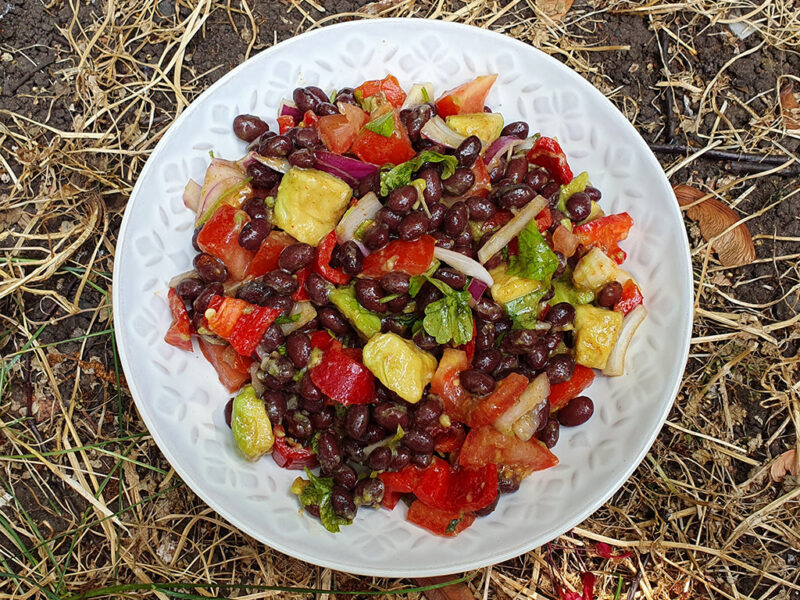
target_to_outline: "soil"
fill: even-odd
[[[93,281],[102,291],[86,286],[78,306],[87,312],[70,316],[50,298],[27,293],[15,299],[0,299],[0,314],[26,318],[34,329],[54,318],[37,339],[40,344],[63,342],[49,352],[49,360],[58,385],[55,391],[41,368],[26,365],[11,372],[10,394],[1,403],[2,420],[27,419],[26,443],[39,444],[40,451],[55,447],[54,436],[60,434],[58,399],[74,399],[73,424],[81,440],[145,433],[124,384],[117,390],[113,341],[108,334],[72,342],[63,341],[112,328],[109,310],[96,319],[94,311],[109,290],[113,256],[101,247]],[[0,6],[0,108],[67,132],[78,114],[78,93],[65,74],[80,62],[63,33],[73,19],[70,3],[12,0]],[[587,59],[597,71],[583,75],[612,98],[649,143],[678,143],[700,148],[708,142],[687,128],[700,106],[700,95],[675,87],[674,131],[669,132],[665,114],[669,89],[656,85],[665,78],[658,41],[651,21],[635,13],[604,13],[601,21],[582,26],[581,45],[629,45],[630,50],[589,53]],[[780,331],[780,348],[759,344],[746,371],[725,380],[725,395],[717,392],[698,398],[698,390],[752,339],[738,338],[717,347],[713,356],[697,352],[686,366],[687,381],[668,419],[691,429],[692,419],[702,413],[713,431],[726,431],[725,404],[734,407],[730,441],[748,450],[748,457],[762,465],[789,448],[795,439],[791,425],[769,445],[765,444],[781,426],[766,388],[758,384],[764,369],[779,359],[797,356],[799,336]],[[731,128],[744,133],[775,118],[775,85],[779,76],[800,73],[800,55],[767,46],[734,62],[723,74],[727,86],[718,98],[728,103],[725,115]],[[187,48],[183,79],[192,85],[190,99],[244,60],[252,34],[249,18],[242,11],[215,10]],[[761,309],[799,283],[786,262],[766,261],[733,270],[720,270],[714,284],[743,308],[763,322],[783,321],[797,314],[800,297],[796,291],[781,301]],[[26,471],[14,468],[10,484],[18,501],[47,540],[76,526],[87,507],[86,501],[39,463],[35,472],[51,487],[45,494]],[[697,53],[680,52],[670,38],[668,67],[673,77],[701,88],[731,57],[761,43],[756,34],[742,42],[721,26],[695,19],[683,34]],[[258,30],[252,54],[294,35],[310,25],[300,7],[313,19],[360,9],[366,2],[326,1],[324,14],[308,3],[261,0],[250,3]],[[793,255],[800,237],[800,202],[797,195],[747,222],[754,238],[759,259]],[[701,480],[708,461],[698,456],[698,440],[665,428],[651,452],[669,478],[683,479],[685,462],[693,462]],[[798,180],[772,175],[753,180],[754,188],[736,208],[743,215],[755,214],[796,190]],[[701,158],[672,176],[672,183],[703,183],[713,188],[738,176],[726,163]],[[633,520],[653,522],[646,533],[656,539],[670,514],[692,505],[679,495],[654,507],[641,504]],[[170,468],[153,443],[123,445],[136,459],[168,472]],[[42,286],[72,299],[81,276],[61,270]],[[617,519],[614,507],[633,503],[639,492],[629,483],[595,516],[599,521]],[[102,198],[110,220],[109,240],[115,240],[126,196],[112,193]],[[103,19],[104,3],[81,4],[76,29]],[[730,459],[726,466],[737,484],[754,476],[751,464]],[[767,581],[745,578],[737,583],[740,592],[757,597],[770,588]],[[174,115],[170,95],[154,94],[155,121]],[[168,502],[182,512],[199,501],[185,488]],[[165,45],[157,41],[141,46],[138,57],[145,63],[162,54]],[[26,339],[0,333],[0,347],[5,355],[22,347]],[[160,0],[155,11],[165,23],[176,10],[175,0]],[[96,239],[90,239],[70,263],[85,264],[95,249]],[[638,485],[662,487],[643,466],[637,473]],[[2,148],[12,169],[19,174],[22,168],[8,142]],[[0,435],[0,454],[19,454],[19,447]],[[528,8],[497,21],[499,27],[517,18],[535,18]],[[161,484],[151,471],[134,470],[156,490]],[[752,148],[764,152],[774,149],[774,137],[765,137]],[[115,462],[100,454],[96,470],[107,474]],[[7,555],[20,551],[6,536],[0,536],[0,546]],[[798,152],[798,138],[784,137],[780,142],[788,151]],[[699,127],[702,136],[711,131],[716,116],[710,114]],[[367,589],[358,579],[339,579],[351,589]],[[773,551],[797,562],[797,553],[776,546]],[[114,478],[103,493],[114,498],[120,485]],[[779,484],[763,490],[770,500],[782,494]],[[522,572],[518,560],[505,563],[506,573]],[[752,536],[742,552],[763,551]],[[78,360],[83,370],[77,392],[73,391]],[[0,111],[0,122],[13,129],[10,114]],[[39,144],[49,144],[54,134],[39,132]],[[191,10],[179,1],[177,13],[185,19]],[[117,125],[120,129],[138,117],[126,114]],[[6,180],[0,183],[0,198],[12,189]],[[588,2],[578,0],[572,10],[590,9]],[[735,187],[732,199],[745,191],[750,183]],[[687,223],[692,242],[698,242],[697,230]],[[719,297],[712,297],[708,310],[725,302]],[[708,321],[701,335],[718,333]],[[101,534],[91,531],[99,546],[106,542]],[[196,553],[191,549],[183,559],[188,565]],[[666,168],[675,157],[660,155]],[[56,219],[48,227],[55,232],[61,224]],[[690,528],[684,535],[693,540],[697,532]],[[0,229],[12,227],[0,217]],[[87,183],[75,174],[73,184]],[[679,14],[672,25],[684,25]],[[714,502],[710,489],[704,501]],[[111,558],[98,555],[98,564]],[[126,498],[118,508],[131,506]]]

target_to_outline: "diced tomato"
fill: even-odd
[[[623,285],[621,298],[615,305],[613,309],[622,313],[627,314],[639,305],[643,303],[643,296],[640,289],[633,280],[628,280]]]
[[[284,248],[292,244],[296,241],[293,237],[281,231],[274,230],[266,237],[248,265],[245,275],[247,277],[259,277],[269,272],[278,268],[278,263],[279,257]]]
[[[452,419],[466,424],[469,419],[471,396],[459,385],[458,376],[460,372],[469,368],[465,352],[447,347],[444,352],[432,379],[430,389],[432,393],[438,395],[443,401],[445,413]]]
[[[411,275],[419,275],[425,273],[432,263],[435,244],[434,238],[428,235],[423,235],[418,240],[412,241],[396,240],[389,243],[381,249],[372,253],[364,259],[361,275],[367,277],[380,277],[385,274],[396,271],[401,271]]]
[[[559,463],[557,457],[549,451],[545,445],[535,439],[524,442],[515,436],[507,436],[490,426],[471,428],[462,446],[459,458],[459,464],[470,467],[479,467],[490,463],[498,465],[511,467],[526,474],[554,466]]]
[[[279,127],[279,133],[284,134],[290,129],[296,125],[294,118],[290,115],[278,116],[277,120]]]
[[[535,218],[537,226],[540,232],[544,232],[552,225],[553,221],[552,214],[549,207],[545,207]]]
[[[539,137],[526,155],[529,163],[546,168],[557,182],[563,185],[570,183],[573,179],[573,175],[567,161],[566,156],[559,144],[555,139],[547,137]]]
[[[350,150],[362,161],[377,165],[383,165],[388,163],[396,165],[408,161],[416,155],[409,138],[405,127],[399,118],[397,110],[393,114],[394,122],[394,130],[389,138],[365,128],[361,130]]]
[[[312,333],[310,337],[311,339],[311,349],[318,348],[324,351],[333,346],[341,347],[341,345],[327,330],[320,330]]]
[[[213,301],[220,297],[215,296],[209,304],[209,309],[206,313],[210,330],[230,342],[235,351],[244,357],[252,355],[268,328],[281,313],[279,309],[254,305],[240,299],[228,297],[223,297],[221,304]]]
[[[191,340],[191,325],[189,316],[184,302],[177,293],[174,288],[170,288],[168,292],[168,301],[173,320],[164,338],[165,342],[180,349],[191,352],[193,348]]]
[[[578,238],[581,244],[587,248],[598,247],[619,264],[623,263],[627,255],[618,245],[619,241],[626,239],[629,231],[633,225],[633,218],[626,212],[604,216],[573,228],[573,232]]]
[[[503,209],[498,209],[493,217],[481,223],[480,228],[483,232],[491,231],[504,225],[514,216],[509,210]]]
[[[247,213],[227,204],[223,204],[214,212],[198,234],[197,243],[201,250],[218,258],[224,263],[232,281],[239,281],[243,278],[252,259],[255,254],[240,246],[238,240],[242,227],[251,220]]]
[[[516,403],[530,382],[526,377],[517,373],[511,373],[498,383],[494,392],[485,398],[479,399],[470,414],[468,424],[472,427],[478,427],[493,423],[511,407]]]
[[[328,281],[337,285],[343,285],[349,282],[350,276],[346,274],[340,269],[332,267],[330,263],[337,241],[336,235],[335,231],[331,231],[320,243],[317,248],[314,266],[314,270],[320,275]]]
[[[474,522],[475,518],[474,514],[468,513],[464,514],[456,511],[448,511],[429,507],[419,500],[417,500],[412,503],[407,514],[407,520],[426,529],[435,534],[444,536],[453,537],[468,527]]]
[[[251,379],[250,370],[252,358],[240,356],[229,344],[218,345],[205,341],[201,336],[198,340],[200,349],[205,358],[210,362],[217,372],[220,381],[228,391],[234,392]]]
[[[471,168],[471,170],[475,178],[472,187],[461,195],[452,198],[452,202],[459,200],[466,200],[471,197],[487,197],[491,189],[491,182],[486,165],[482,157],[478,157]]]
[[[410,493],[414,491],[421,477],[424,470],[410,464],[396,472],[381,471],[378,476],[384,484],[385,492],[391,492],[399,494]]]
[[[582,365],[576,364],[573,376],[567,381],[551,385],[549,399],[551,413],[557,411],[591,385],[595,376],[593,369]]]
[[[284,433],[282,425],[275,426],[276,432],[273,448],[272,456],[276,464],[280,467],[291,470],[300,470],[307,467],[310,468],[317,466],[318,462],[316,455],[311,448],[305,447],[288,440],[284,435],[278,435]]]
[[[364,125],[368,122],[369,116],[366,112],[351,104],[341,103],[342,114],[337,114],[320,117],[317,128],[321,140],[330,151],[337,154],[343,154],[349,150]]]
[[[443,118],[457,114],[479,113],[484,111],[485,100],[493,84],[497,78],[497,74],[480,76],[473,80],[445,92],[436,102],[438,115]]]
[[[303,119],[302,124],[307,127],[314,127],[317,123],[319,121],[319,117],[311,110],[307,110],[304,115]]]
[[[296,272],[298,288],[292,295],[292,299],[296,301],[296,302],[309,300],[309,296],[304,286],[309,274],[313,271],[313,265],[309,265]]]
[[[381,502],[381,506],[389,510],[393,510],[402,497],[404,493],[385,490],[383,498]]]
[[[476,468],[454,468],[444,460],[436,459],[423,473],[414,490],[415,495],[428,506],[444,510],[472,512],[488,506],[496,499],[498,491],[497,467],[493,462]]]
[[[466,432],[464,426],[458,422],[454,422],[451,426],[441,431],[434,434],[434,445],[435,451],[444,454],[457,453],[460,449],[466,436]]]
[[[363,83],[355,89],[356,98],[367,98],[378,93],[383,92],[385,99],[396,108],[400,108],[403,104],[406,98],[406,94],[401,87],[397,79],[394,75],[389,74],[383,80],[370,80]]]
[[[338,348],[331,347],[324,353],[321,363],[311,370],[311,380],[322,393],[343,405],[360,404],[367,404],[375,400],[375,385],[374,376],[362,363]]]

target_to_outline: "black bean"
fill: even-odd
[[[435,244],[438,248],[439,247],[446,249],[451,249],[455,246],[455,241],[451,237],[447,236],[444,232],[440,231],[434,231],[429,234],[434,238]]]
[[[427,281],[420,289],[415,299],[416,301],[417,310],[420,314],[424,314],[425,308],[431,303],[443,297],[442,292],[436,287]]]
[[[340,258],[341,269],[348,275],[354,276],[360,273],[363,267],[364,256],[358,245],[354,241],[350,240],[341,245]]]
[[[575,308],[570,304],[566,302],[561,302],[552,306],[548,311],[544,320],[557,327],[564,327],[572,323],[575,318]]]
[[[410,295],[404,294],[385,303],[386,306],[389,312],[396,313],[400,313],[404,310],[411,300]]]
[[[523,157],[515,157],[508,161],[506,168],[505,177],[507,179],[514,183],[519,183],[523,182],[525,177],[528,172],[528,161]]]
[[[334,471],[332,475],[335,483],[347,489],[353,490],[358,482],[356,472],[349,466],[343,463],[339,468]]]
[[[243,204],[242,209],[253,219],[268,219],[268,211],[264,199],[255,197],[249,199]]]
[[[345,455],[351,460],[358,463],[363,463],[366,459],[366,455],[364,451],[364,446],[357,440],[351,437],[347,437],[341,440],[341,447]]]
[[[233,402],[233,398],[229,399],[224,408],[224,418],[226,423],[229,428],[231,428],[232,418]]]
[[[411,458],[411,454],[409,450],[403,446],[399,446],[396,451],[387,469],[389,472],[395,472],[400,470],[410,464]]]
[[[379,507],[384,497],[385,489],[383,481],[379,478],[366,478],[361,480],[356,484],[354,494],[354,500],[357,506],[362,506]]]
[[[290,273],[299,271],[313,262],[315,255],[315,250],[311,245],[303,243],[294,243],[284,248],[279,255],[278,266],[282,269]]]
[[[491,270],[499,266],[503,261],[502,252],[497,252],[484,263],[484,267],[488,270]]]
[[[489,505],[485,507],[475,511],[475,515],[480,517],[489,515],[495,510],[498,504],[499,500],[499,494]]]
[[[485,324],[475,326],[477,330],[475,340],[475,345],[476,351],[487,350],[494,347],[496,338],[496,327],[491,323],[483,323]]]
[[[315,113],[320,116],[328,116],[332,115],[339,114],[338,108],[333,104],[329,102],[320,102],[316,108]]]
[[[444,229],[445,233],[453,238],[464,232],[468,224],[469,213],[465,202],[458,201],[449,208],[445,214],[443,221]]]
[[[432,435],[428,432],[417,429],[412,429],[407,431],[403,439],[403,443],[410,451],[417,453],[428,453],[433,451],[434,445],[434,440]]]
[[[554,351],[561,343],[563,339],[563,333],[556,331],[551,331],[544,335],[543,339],[547,349],[549,353],[550,352]]]
[[[287,410],[287,403],[285,395],[278,391],[271,391],[267,390],[264,394],[263,398],[267,414],[270,420],[274,424],[280,424],[282,421]]]
[[[476,253],[475,248],[471,245],[456,243],[452,250],[456,252],[460,253],[469,258],[476,259]]]
[[[490,373],[498,367],[502,359],[502,354],[496,349],[477,351],[473,360],[473,368],[477,371],[485,373]]]
[[[611,281],[603,286],[597,296],[597,304],[602,307],[610,309],[614,307],[621,298],[623,289],[623,286],[617,281]]]
[[[413,341],[420,349],[428,351],[433,350],[439,346],[434,337],[425,332],[422,328],[412,337]]]
[[[359,198],[370,192],[373,192],[377,194],[380,192],[380,177],[378,171],[362,178],[359,182],[357,188],[357,194]]]
[[[425,124],[434,114],[434,112],[430,104],[425,103],[410,110],[405,120],[405,124],[407,128],[409,137],[413,141],[418,141],[421,137],[421,130]]]
[[[501,136],[512,136],[521,139],[528,137],[529,129],[528,124],[523,121],[516,121],[508,124],[504,127],[501,133]]]
[[[418,178],[421,178],[425,180],[426,184],[423,194],[424,199],[428,204],[432,203],[439,202],[442,196],[442,182],[438,171],[434,168],[429,167],[421,170],[418,174]]]
[[[551,207],[555,208],[558,202],[560,193],[561,186],[558,182],[550,181],[541,188],[539,194],[542,195],[547,200]]]
[[[323,277],[316,273],[310,273],[307,278],[305,284],[305,288],[311,302],[318,306],[323,306],[328,303],[328,284]]]
[[[458,164],[463,167],[471,168],[480,154],[482,147],[480,140],[477,136],[473,135],[463,140],[455,151],[455,155],[458,160]]]
[[[251,142],[264,133],[269,130],[268,124],[258,117],[250,114],[240,114],[234,118],[233,125],[233,130],[236,136],[246,142]]]
[[[331,307],[323,307],[318,313],[318,317],[324,328],[330,329],[335,335],[346,335],[350,330],[348,323],[338,310]]]
[[[510,354],[525,354],[531,351],[534,346],[541,336],[538,331],[526,329],[516,329],[508,332],[503,339],[502,344],[503,351]]]
[[[484,296],[482,296],[476,303],[474,309],[476,315],[480,318],[487,321],[495,322],[503,318],[504,314],[503,308],[499,304]]]
[[[291,409],[286,412],[284,419],[284,426],[288,434],[298,440],[304,440],[309,438],[313,433],[313,427],[308,416],[302,411],[295,409]]]
[[[550,385],[569,380],[573,376],[575,367],[575,360],[570,354],[564,353],[553,355],[548,361],[545,368]]]
[[[304,506],[304,510],[314,517],[319,518],[320,516],[320,508],[318,504],[309,504]]]
[[[195,229],[192,236],[192,246],[196,252],[201,252],[201,249],[198,244],[197,239],[201,230],[202,230],[202,226]]]
[[[271,224],[265,219],[255,219],[245,223],[238,237],[238,242],[241,247],[252,252],[256,252],[260,247],[262,243],[271,230]]]
[[[394,211],[387,205],[378,210],[374,218],[375,222],[385,225],[389,231],[394,232],[396,231],[403,220],[403,214]]]
[[[192,277],[181,280],[175,287],[176,292],[184,302],[191,304],[200,294],[203,290],[205,286],[203,282],[197,278]]]
[[[401,239],[409,241],[415,240],[428,231],[429,223],[429,219],[425,213],[421,211],[415,211],[403,218],[398,228],[398,233]]]
[[[403,272],[396,271],[384,275],[380,280],[381,287],[389,294],[404,294],[408,293],[410,276]]]
[[[543,340],[539,340],[535,344],[527,354],[526,353],[525,359],[529,366],[533,369],[537,371],[544,369],[548,359],[548,351]]]
[[[260,278],[258,278],[243,283],[236,293],[236,297],[249,303],[261,306],[265,306],[268,298],[272,293],[272,289],[266,286]]]
[[[275,351],[284,343],[285,337],[279,325],[275,324],[268,327],[263,336],[259,348],[259,352],[267,355]]]
[[[303,148],[295,151],[288,155],[288,160],[291,166],[302,168],[313,168],[315,165],[315,158],[312,150]]]
[[[468,369],[460,373],[460,381],[463,388],[471,393],[482,396],[494,391],[496,384],[495,380],[488,374],[475,369]]]
[[[391,316],[386,316],[381,319],[381,332],[384,333],[390,332],[405,337],[408,332],[408,326],[401,320]]]
[[[598,202],[601,198],[602,195],[600,190],[596,188],[591,186],[587,186],[584,191],[588,196],[591,201]]]
[[[444,267],[439,269],[434,273],[433,277],[445,283],[455,290],[461,290],[466,286],[467,280],[465,275],[455,269]]]
[[[335,97],[335,102],[337,103],[341,102],[351,104],[357,104],[355,97],[355,90],[349,87],[345,87],[338,91]]]
[[[196,315],[202,316],[205,312],[211,299],[215,295],[224,295],[224,289],[221,283],[217,282],[213,282],[205,286],[193,303],[193,308]]]
[[[303,113],[309,110],[313,111],[321,101],[327,100],[327,98],[324,100],[307,88],[296,88],[293,92],[293,100],[299,110]]]
[[[323,431],[318,438],[317,455],[321,468],[328,473],[333,473],[343,464],[343,457],[341,448],[337,438],[336,434],[330,431]]]
[[[507,474],[501,472],[498,476],[498,491],[504,494],[516,492],[519,488],[520,484],[520,480],[511,473]]]
[[[527,173],[524,178],[524,182],[531,187],[531,188],[535,193],[540,191],[547,183],[549,178],[547,173],[541,169],[534,169]]]
[[[381,471],[386,469],[392,461],[392,452],[387,446],[375,448],[369,456],[368,464],[371,469],[375,471]]]
[[[193,260],[193,265],[199,276],[203,281],[208,283],[219,282],[224,282],[228,277],[228,271],[223,262],[219,259],[207,253],[202,253],[195,256]]]
[[[466,203],[469,213],[469,218],[476,221],[485,221],[491,219],[496,213],[497,207],[490,199],[477,196],[474,196],[467,199]]]
[[[572,195],[566,203],[567,214],[571,220],[577,222],[582,221],[590,216],[591,208],[591,201],[587,193],[579,192]]]
[[[278,135],[269,139],[259,146],[259,153],[265,156],[276,157],[285,157],[295,148],[292,142],[286,135]]]
[[[411,463],[420,468],[426,468],[432,464],[432,460],[433,458],[431,453],[412,453],[411,459]]]
[[[307,333],[299,331],[294,331],[287,337],[286,342],[287,355],[299,370],[307,365],[312,350],[310,337]]]
[[[516,184],[511,186],[503,192],[499,199],[499,205],[506,209],[515,208],[520,208],[524,206],[534,198],[535,194],[530,186],[523,183],[521,184]]]
[[[364,232],[363,242],[367,248],[373,251],[380,249],[389,242],[389,230],[385,225],[378,223],[374,223]]]
[[[560,427],[557,419],[549,418],[542,429],[537,434],[538,439],[544,443],[547,448],[552,448],[557,444],[559,437],[559,431]]]
[[[265,274],[262,279],[266,286],[274,290],[277,294],[290,295],[297,291],[298,287],[297,279],[284,271],[276,269]]]
[[[566,269],[567,265],[567,258],[562,252],[558,251],[553,251],[558,261],[557,267],[553,274],[553,279],[560,277]]]
[[[409,428],[410,416],[405,406],[390,402],[380,402],[373,408],[372,417],[380,426],[389,431],[396,431],[398,426],[402,427],[405,431]]]
[[[373,279],[365,278],[356,281],[355,286],[355,292],[356,298],[361,305],[368,310],[379,313],[385,313],[387,309],[386,303],[381,302],[383,295],[381,287],[377,280]]]
[[[496,184],[503,178],[505,173],[506,163],[505,159],[501,158],[493,160],[494,164],[489,168],[489,177],[492,184]]]
[[[447,211],[447,207],[440,203],[429,203],[428,207],[430,215],[429,220],[428,231],[433,232],[441,226],[444,220],[444,217]]]
[[[366,405],[350,405],[347,410],[345,425],[347,434],[354,439],[359,439],[366,434],[369,423],[370,416],[369,407]]]
[[[304,128],[299,128],[294,137],[294,144],[298,149],[313,150],[321,145],[321,141],[315,128],[309,127]]]
[[[590,419],[593,414],[594,408],[592,400],[585,396],[579,396],[569,401],[565,406],[558,411],[558,420],[561,425],[571,427],[581,425]]]
[[[389,196],[387,204],[392,211],[400,215],[408,214],[412,209],[413,205],[417,202],[418,196],[416,188],[410,185],[405,185],[393,190]]]
[[[475,182],[475,175],[469,168],[463,167],[457,167],[450,177],[443,181],[443,187],[448,193],[455,196],[459,196],[467,192],[472,187]]]
[[[437,398],[431,398],[422,401],[415,406],[414,413],[414,422],[417,427],[425,428],[438,422],[440,416],[443,412],[443,406],[442,401]]]
[[[551,409],[549,398],[547,398],[540,402],[533,410],[533,418],[536,424],[536,428],[535,432],[538,433],[544,429],[550,417]]]
[[[363,437],[363,441],[368,444],[373,444],[382,440],[387,437],[387,432],[376,423],[370,422],[367,427],[367,429]]]
[[[508,355],[503,357],[498,366],[492,374],[496,380],[502,379],[509,374],[518,370],[519,366],[519,361],[517,355]]]
[[[357,512],[357,507],[350,492],[344,486],[334,485],[331,494],[331,506],[335,514],[340,517],[347,520],[353,520]]]
[[[303,376],[300,382],[299,392],[302,398],[306,399],[314,403],[322,403],[324,400],[324,396],[320,390],[316,386],[313,382],[309,373],[307,371]]]
[[[252,185],[259,188],[270,189],[274,187],[281,179],[281,174],[254,160],[247,168],[247,173],[251,180]]]

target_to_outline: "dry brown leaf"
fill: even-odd
[[[781,113],[786,130],[800,130],[800,105],[795,94],[793,92],[793,83],[790,81],[781,88],[779,97]]]
[[[553,20],[558,20],[564,17],[570,9],[574,0],[535,0],[536,7]]]
[[[691,186],[682,184],[672,187],[680,207],[686,207],[687,216],[698,223],[702,236],[707,241],[716,237],[740,220],[739,215],[727,205],[713,197],[709,198],[697,203],[706,193]],[[756,257],[755,249],[749,229],[744,222],[713,241],[712,246],[722,264],[726,267],[737,267],[752,263]]]
[[[424,593],[426,600],[475,600],[475,597],[466,584],[461,583],[426,591]],[[415,583],[421,587],[447,582],[457,578],[456,575],[419,578],[414,579]]]
[[[770,473],[773,481],[778,482],[783,482],[787,474],[797,477],[799,473],[798,469],[797,450],[793,448],[783,453],[772,462],[770,469]]]

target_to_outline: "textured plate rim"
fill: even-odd
[[[263,539],[254,533],[226,508],[210,501],[198,483],[186,473],[178,457],[168,450],[146,410],[141,409],[136,399],[140,395],[134,379],[128,381],[129,390],[141,417],[159,449],[187,486],[210,507],[241,531],[270,547],[294,558],[336,570],[365,576],[399,577],[433,576],[450,574],[481,568],[516,557],[560,536],[582,522],[610,499],[624,484],[646,456],[664,425],[681,385],[683,370],[673,376],[673,383],[655,426],[641,450],[627,465],[619,479],[565,525],[551,528],[536,538],[508,549],[481,558],[448,565],[392,570],[359,566],[332,558],[311,558],[300,550]],[[355,30],[367,27],[390,27],[394,23],[418,22],[421,27],[452,29],[503,41],[526,51],[538,53],[540,58],[558,66],[565,78],[586,94],[607,105],[611,119],[634,131],[637,145],[634,149],[659,173],[658,183],[671,194],[671,187],[662,167],[639,133],[610,100],[575,71],[535,47],[500,33],[465,24],[425,19],[392,18],[388,19],[373,19],[340,23],[309,31],[283,41],[251,57],[220,78],[192,102],[173,123],[153,150],[141,171],[128,201],[118,235],[116,247],[122,247],[126,237],[131,207],[147,174],[155,165],[151,160],[178,130],[180,125],[219,87],[237,76],[245,64],[255,60],[268,60],[271,54],[292,45],[301,44],[321,31],[330,29]],[[686,230],[682,228],[682,248],[672,250],[683,263],[683,269],[688,275],[680,291],[687,306],[693,306],[694,294],[690,250]],[[125,372],[132,372],[126,350],[125,329],[119,321],[120,286],[113,285],[112,292],[115,334],[121,366]],[[693,320],[690,313],[680,334],[679,346],[682,350],[679,364],[685,365],[688,357]],[[115,260],[112,277],[112,286],[119,276],[121,260]],[[684,221],[676,202],[670,210],[679,222]]]

